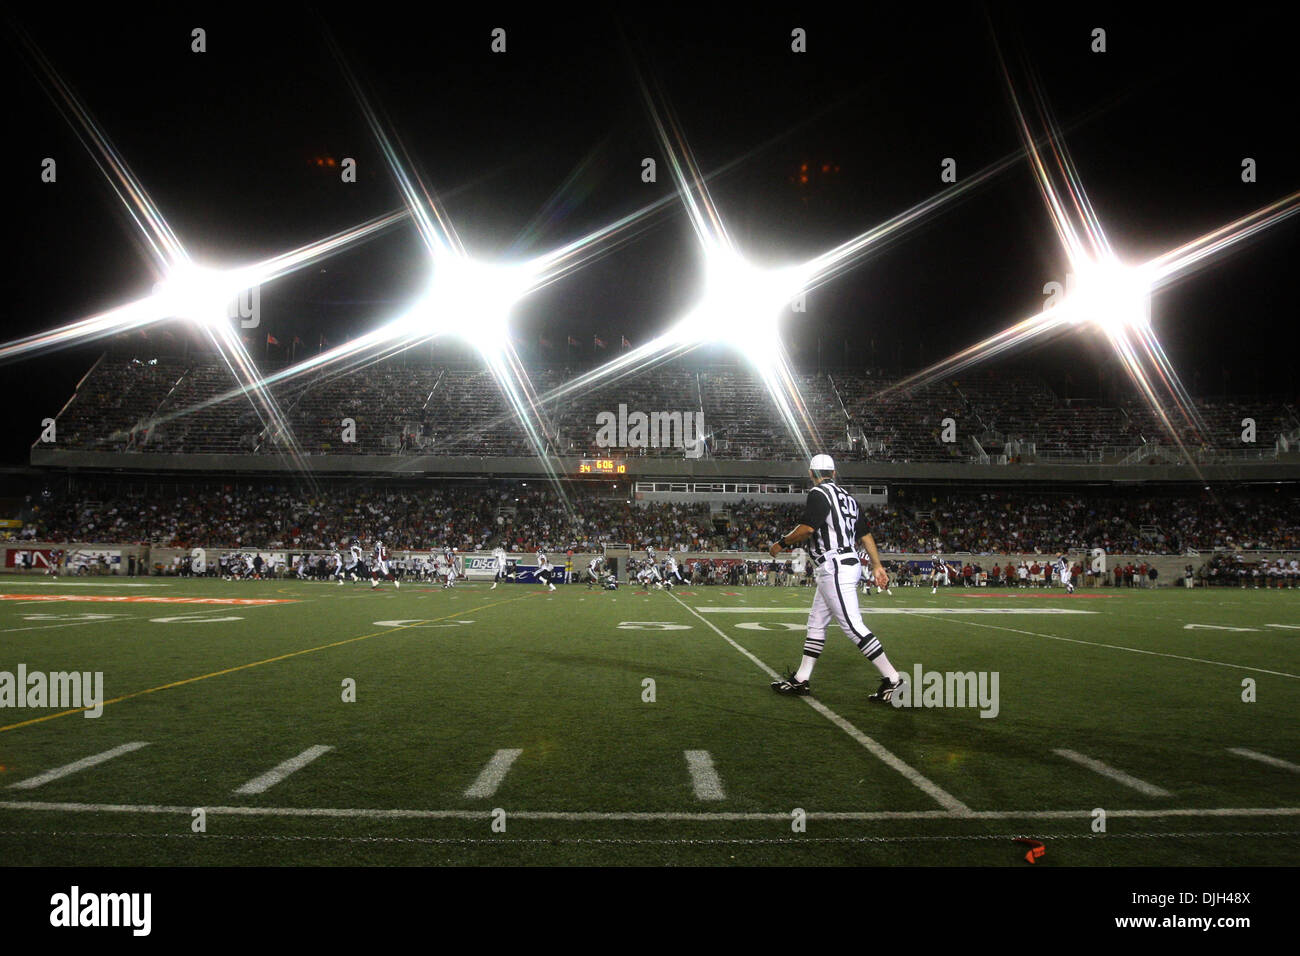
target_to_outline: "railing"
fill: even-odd
[[[1040,451],[1036,453],[1036,460],[1042,463],[1073,464],[1099,464],[1103,462],[1103,449],[1058,449]]]
[[[1270,448],[1212,449],[1198,449],[1194,457],[1198,463],[1220,463],[1224,462],[1277,460],[1279,453],[1277,445]]]
[[[1156,442],[1149,442],[1140,446],[1119,461],[1118,465],[1127,465],[1138,464],[1154,457],[1160,457],[1173,464],[1182,464],[1184,459],[1180,453],[1165,447]]]

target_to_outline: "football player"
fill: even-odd
[[[507,569],[506,571],[507,554],[504,548],[499,544],[492,552],[493,567],[495,572],[492,589],[495,589],[500,582],[506,579]]]
[[[666,579],[669,585],[678,584],[685,584],[686,582],[681,573],[677,560],[673,554],[669,552],[666,559]]]
[[[655,563],[651,562],[644,565],[638,573],[637,578],[640,583],[648,589],[652,587],[656,589],[662,589],[662,578],[658,569]]]
[[[346,565],[346,572],[353,582],[359,581],[358,574],[363,568],[362,560],[363,552],[359,539],[354,539],[349,551],[349,559]]]
[[[604,563],[605,558],[601,555],[596,555],[589,563],[587,570],[585,574],[586,579],[587,589],[591,590],[593,584],[597,584],[601,582]]]
[[[1063,553],[1058,553],[1055,562],[1054,567],[1061,585],[1065,588],[1068,594],[1073,594],[1075,589],[1072,583],[1072,568],[1068,560],[1068,556]]]
[[[545,583],[550,591],[555,591],[556,589],[552,581],[553,567],[544,551],[539,550],[537,554],[537,570],[535,576],[537,580]]]
[[[371,568],[371,589],[378,589],[380,577],[392,580],[396,589],[400,589],[400,583],[393,574],[389,564],[388,550],[381,540],[376,540],[373,552],[373,562]]]
[[[949,575],[947,566],[940,555],[937,552],[932,556],[930,577],[932,585],[932,594],[937,594],[937,589],[940,584],[948,587],[949,581]]]

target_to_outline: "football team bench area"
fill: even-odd
[[[1083,593],[907,589],[863,599],[864,617],[916,690],[907,707],[869,702],[876,671],[834,630],[807,697],[779,697],[767,685],[799,660],[810,593],[799,588],[678,588],[674,592],[489,586],[326,589],[310,583],[149,579],[135,582],[5,585],[0,607],[0,856],[15,865],[232,864],[791,864],[1026,865],[1027,838],[1045,847],[1033,866],[1300,864],[1300,655],[1294,590],[1105,590]],[[80,674],[100,716],[87,719],[66,675]]]

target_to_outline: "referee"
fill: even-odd
[[[810,476],[814,484],[808,495],[803,516],[796,528],[768,548],[772,556],[811,537],[809,548],[815,568],[816,591],[808,621],[802,661],[797,671],[770,685],[779,694],[808,695],[811,673],[824,648],[826,625],[833,619],[864,656],[874,664],[881,674],[880,688],[868,699],[888,703],[903,681],[898,671],[891,665],[880,642],[862,620],[858,605],[857,586],[863,571],[855,543],[860,543],[873,562],[875,582],[883,589],[888,583],[888,573],[884,568],[873,537],[855,499],[835,483],[835,465],[830,455],[818,454],[810,461]]]

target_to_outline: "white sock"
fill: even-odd
[[[880,672],[882,677],[889,679],[892,682],[897,682],[899,678],[899,673],[889,661],[886,654],[883,652],[874,658],[873,662]]]
[[[794,678],[799,681],[808,681],[810,677],[817,660],[817,658],[804,655],[799,668]]]

